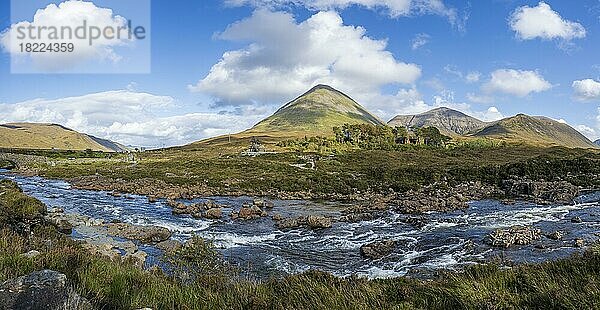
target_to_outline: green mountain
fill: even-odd
[[[419,128],[426,127],[436,127],[442,134],[453,137],[465,135],[483,127],[487,124],[486,123],[475,118],[458,111],[443,107],[416,115],[398,115],[388,122],[388,125],[394,127],[415,127]]]
[[[48,149],[71,150],[85,150],[89,149],[94,151],[115,152],[125,151],[126,147],[111,141],[94,137],[86,134],[80,133],[60,125],[52,124],[28,123],[11,123],[0,125],[0,148],[27,149]]]
[[[354,100],[343,93],[329,86],[323,85],[317,85],[299,97],[286,104],[277,111],[271,116],[260,122],[244,133],[275,133],[279,132],[309,134],[326,134],[331,133],[333,127],[342,125],[346,123],[351,124],[359,124],[363,123],[377,125],[385,124],[378,118],[369,112]]]
[[[591,148],[596,147],[592,142],[575,129],[566,124],[544,117],[536,117],[520,114],[519,115],[501,120],[490,124],[484,128],[474,133],[472,136],[477,137],[483,137],[497,139],[514,143],[526,143],[534,145],[547,146],[562,146],[576,148]]]

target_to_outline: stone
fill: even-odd
[[[277,226],[280,229],[285,229],[296,228],[300,226],[300,224],[297,219],[289,218],[285,219],[283,219],[278,221]]]
[[[222,210],[219,208],[211,208],[206,211],[205,216],[208,219],[220,219],[222,216]]]
[[[379,241],[371,243],[361,246],[360,251],[362,256],[373,260],[380,259],[392,253],[396,246],[396,242],[392,240],[382,240],[384,241]]]
[[[573,223],[580,223],[584,222],[582,220],[579,216],[576,216],[572,218],[571,221]]]
[[[64,209],[57,207],[53,207],[48,210],[48,213],[64,213]]]
[[[573,247],[581,248],[585,246],[585,241],[582,239],[578,238],[576,240],[575,238],[573,245],[575,246]]]
[[[284,219],[284,217],[280,214],[275,214],[272,216],[272,220],[275,221],[280,221]]]
[[[310,228],[319,229],[328,228],[332,227],[332,223],[331,219],[323,216],[317,216],[311,215],[307,217],[307,224]]]
[[[0,286],[0,309],[92,309],[91,304],[84,298],[80,296],[67,286],[67,277],[63,274],[50,270],[42,270],[4,282]]]
[[[174,240],[170,239],[170,240],[163,241],[156,244],[156,247],[166,253],[173,253],[177,251],[183,247],[182,243],[176,240]]]
[[[545,236],[548,238],[554,240],[561,240],[563,237],[563,233],[560,231],[556,231],[552,233],[551,233]]]
[[[122,223],[115,224],[107,224],[108,234],[119,237],[139,241],[143,243],[156,243],[167,240],[171,237],[172,233],[167,229],[163,227],[151,226],[140,226]]]
[[[34,258],[40,255],[41,253],[39,251],[35,250],[32,250],[26,253],[21,254],[21,256],[28,258]]]
[[[54,226],[58,231],[64,234],[70,235],[72,233],[73,225],[69,220],[68,218],[58,216],[62,214],[63,213],[56,213],[57,216],[49,216],[45,218],[47,222]]]
[[[541,235],[541,230],[528,227],[520,226],[516,226],[509,229],[500,229],[495,231],[489,235],[486,239],[487,243],[493,246],[498,247],[508,248],[514,245],[526,245],[530,244],[534,241],[540,239]]]

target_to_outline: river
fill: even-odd
[[[402,215],[390,212],[384,217],[371,221],[356,223],[334,223],[332,228],[321,230],[301,228],[283,231],[276,228],[270,217],[249,221],[232,221],[228,215],[231,210],[239,209],[244,202],[252,201],[252,197],[205,197],[229,206],[222,220],[195,219],[187,216],[174,216],[164,200],[151,204],[145,196],[129,195],[114,197],[107,192],[102,192],[74,189],[67,182],[36,177],[27,177],[0,172],[0,179],[7,178],[16,181],[27,194],[39,199],[49,207],[60,207],[68,213],[77,213],[108,221],[117,220],[138,225],[153,225],[165,227],[174,232],[173,239],[185,241],[195,234],[213,241],[227,260],[239,265],[243,270],[260,278],[302,272],[311,269],[326,271],[339,276],[357,275],[372,278],[381,278],[408,275],[426,275],[441,269],[457,269],[467,265],[493,260],[510,263],[537,262],[566,257],[584,249],[573,247],[574,239],[581,238],[588,244],[599,240],[600,222],[600,192],[579,197],[576,204],[568,206],[541,206],[529,203],[504,204],[491,200],[471,202],[467,210],[448,213],[430,213],[425,215],[429,223],[419,229],[400,221]],[[484,238],[495,229],[511,227],[515,225],[532,225],[548,234],[558,230],[565,232],[563,239],[558,241],[543,237],[533,245],[504,249],[492,248],[484,243]],[[334,202],[286,201],[274,200],[275,208],[270,212],[290,216],[316,214],[337,217],[345,206]],[[393,239],[399,243],[393,254],[379,260],[369,260],[360,255],[360,245],[384,239]],[[158,250],[146,247],[151,255],[159,255]],[[581,217],[582,223],[571,222],[572,217]],[[78,231],[73,231],[73,237],[78,238]],[[198,199],[184,203],[199,202],[203,199]]]

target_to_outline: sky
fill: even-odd
[[[237,132],[249,128],[284,104],[317,84],[328,84],[346,93],[382,119],[387,120],[398,114],[419,113],[445,105],[489,122],[521,113],[546,116],[569,124],[593,140],[600,138],[600,0],[551,0],[541,1],[491,0],[210,0],[203,1],[131,0],[60,1],[42,0],[0,0],[0,122],[36,122],[57,123],[82,132],[130,145],[157,147],[181,145],[212,136]],[[102,25],[121,25],[126,21],[145,26],[146,38],[106,40],[80,48],[69,54],[19,53],[11,37],[19,25],[63,25],[67,21],[76,23],[79,17]]]

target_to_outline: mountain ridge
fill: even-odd
[[[45,149],[74,150],[85,150],[89,149],[94,151],[113,152],[122,152],[127,150],[127,148],[115,142],[108,140],[99,138],[83,133],[78,132],[74,130],[58,124],[44,123],[31,123],[23,122],[21,123],[14,123],[0,124],[0,148],[15,149]]]
[[[391,119],[387,124],[393,127],[399,126],[408,127],[436,127],[441,133],[452,137],[463,136],[485,126],[486,123],[462,112],[445,107],[440,107],[429,111],[414,115],[398,115]]]
[[[338,90],[328,85],[318,84],[306,92],[285,104],[270,116],[258,123],[246,132],[251,133],[260,133],[278,131],[317,133],[329,133],[334,126],[340,126],[346,123],[351,124],[365,123],[375,125],[382,125],[386,124],[376,116],[372,114],[357,102],[349,96]]]
[[[517,114],[517,115],[493,122],[471,135],[475,137],[492,138],[514,143],[523,142],[536,145],[557,146],[562,146],[574,148],[592,148],[597,147],[591,141],[578,131],[567,124],[542,116],[531,116],[524,114]]]

